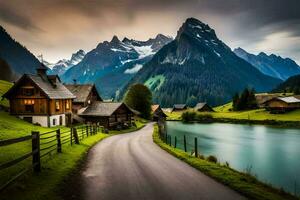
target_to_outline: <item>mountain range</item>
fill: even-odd
[[[114,36],[111,41],[105,41],[97,45],[97,47],[86,54],[82,61],[65,72],[61,77],[64,82],[72,83],[75,78],[78,83],[96,83],[96,87],[101,91],[101,94],[105,99],[114,97],[133,76],[136,72],[140,70],[146,62],[150,60],[159,49],[172,40],[172,39],[161,34],[158,34],[155,38],[144,41],[140,41],[124,38],[121,42],[117,36]]]
[[[235,93],[240,91],[247,87],[255,88],[257,92],[265,91],[269,91],[282,81],[263,74],[249,63],[239,57],[224,43],[216,36],[215,31],[205,24],[194,18],[190,18],[186,20],[178,31],[175,39],[166,45],[154,55],[154,57],[138,72],[124,89],[120,96],[124,94],[129,85],[135,83],[142,83],[148,86],[153,93],[154,102],[160,104],[164,107],[169,107],[176,103],[185,103],[191,105],[198,101],[207,102],[213,105],[221,104],[230,100]]]
[[[14,80],[21,75],[25,73],[35,73],[35,70],[40,64],[39,60],[25,47],[12,38],[1,25],[0,28],[0,66],[1,64],[0,71],[1,77],[6,80]]]
[[[241,58],[245,60],[251,64],[264,74],[283,80],[285,80],[294,75],[300,74],[300,67],[296,62],[289,58],[283,58],[280,56],[272,54],[270,55],[266,55],[268,54],[262,52],[257,55],[251,54],[241,48],[236,48],[238,49],[234,49],[234,53]]]
[[[82,60],[86,54],[84,51],[85,50],[78,50],[77,52],[73,53],[70,59],[64,59],[60,60],[54,64],[48,62],[44,60],[43,59],[43,63],[51,69],[51,70],[48,71],[49,74],[54,74],[63,75],[68,69],[82,61]]]

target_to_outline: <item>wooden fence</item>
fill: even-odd
[[[63,150],[63,145],[69,144],[70,145],[76,144],[80,144],[80,141],[87,137],[97,134],[100,130],[104,130],[102,126],[94,125],[85,125],[81,126],[73,127],[63,131],[60,129],[42,133],[36,131],[32,131],[30,135],[18,138],[11,139],[5,140],[0,141],[0,148],[6,146],[16,144],[22,142],[31,140],[32,146],[31,151],[13,160],[4,163],[0,163],[0,171],[14,166],[26,159],[32,158],[32,163],[28,168],[24,169],[14,176],[8,181],[3,185],[0,186],[0,192],[6,188],[7,186],[30,170],[32,170],[37,173],[41,171],[41,159],[46,156],[54,152],[61,153]]]
[[[167,144],[174,147],[174,148],[178,148],[178,140],[177,136],[174,136],[172,139],[172,136],[167,133],[166,123],[162,121],[158,121],[158,126],[159,136],[162,141]],[[191,154],[194,155],[196,156],[194,157],[198,157],[199,153],[198,148],[198,139],[196,136],[194,139],[193,149],[191,149]],[[183,150],[186,152],[188,152],[187,139],[186,135],[183,135]]]

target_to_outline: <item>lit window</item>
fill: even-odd
[[[56,111],[59,111],[60,109],[60,103],[57,99],[57,101],[55,101],[55,105]]]
[[[66,109],[69,110],[70,109],[70,105],[68,100],[66,100]]]
[[[34,105],[34,100],[29,99],[25,99],[24,102],[25,105]]]

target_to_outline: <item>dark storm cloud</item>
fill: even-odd
[[[175,35],[176,31],[187,17],[195,17],[209,24],[217,30],[217,34],[228,43],[233,46],[238,45],[244,45],[254,51],[267,50],[274,51],[275,47],[270,44],[277,38],[284,37],[286,43],[291,45],[282,47],[279,43],[277,52],[282,52],[286,55],[291,55],[300,59],[299,41],[300,37],[300,0],[25,0],[0,1],[0,21],[25,30],[46,30],[43,34],[35,35],[35,40],[32,40],[32,46],[37,39],[44,43],[50,39],[53,45],[59,41],[64,48],[74,49],[81,48],[82,42],[75,46],[74,39],[81,39],[87,44],[86,48],[92,48],[91,44],[94,44],[115,34],[119,35],[132,34],[129,36],[144,39],[151,36],[155,33],[165,33]],[[84,39],[84,35],[88,35],[90,41]],[[70,33],[80,33],[76,37]],[[45,49],[47,44],[43,44]],[[110,35],[107,31],[111,31]]]

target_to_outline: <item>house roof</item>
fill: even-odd
[[[123,103],[109,102],[105,102],[95,101],[90,105],[80,114],[78,115],[87,116],[103,116],[107,117],[112,115],[116,110],[122,106],[126,106],[131,113],[132,111]]]
[[[93,89],[94,87],[97,92],[94,84],[65,84],[65,85],[76,97],[73,102],[78,103],[84,103],[87,99],[90,93]],[[98,92],[97,93],[100,99],[98,100],[102,100]]]
[[[291,97],[278,97],[276,98],[286,103],[300,103],[300,99],[297,98],[293,96],[289,96]]]
[[[186,108],[186,104],[174,104],[173,108],[179,109],[183,109]]]
[[[154,105],[151,106],[152,112],[154,112],[161,106],[158,104]]]
[[[60,82],[59,78],[55,83],[49,80],[49,78],[53,78],[52,76],[50,77],[47,76],[47,79],[43,78],[42,77],[38,75],[24,74],[4,96],[7,97],[13,90],[19,86],[22,81],[23,80],[27,78],[31,80],[36,86],[42,90],[49,99],[73,99],[76,97]]]
[[[197,109],[201,109],[206,105],[208,104],[205,102],[200,102],[202,103],[197,103],[197,106],[196,104],[195,109],[199,110]]]

